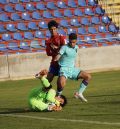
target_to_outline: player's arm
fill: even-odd
[[[58,61],[61,57],[61,54],[58,54],[54,59],[54,61]]]
[[[66,45],[63,45],[60,50],[58,54],[54,59],[54,61],[58,61],[65,52],[66,50]]]
[[[60,106],[60,104],[59,99],[58,101],[55,97],[56,95],[56,91],[54,89],[50,89],[47,95],[46,99],[50,102],[55,103],[55,105]]]

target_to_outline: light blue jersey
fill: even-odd
[[[61,57],[59,61],[60,68],[59,75],[60,76],[66,76],[64,77],[76,80],[78,79],[78,75],[79,75],[81,70],[77,68],[75,68],[75,61],[77,54],[78,47],[76,44],[74,48],[73,48],[68,45],[64,45],[60,50],[59,55],[60,53]]]
[[[59,52],[59,53],[61,56],[61,57],[59,61],[59,65],[61,66],[70,67],[74,67],[75,63],[76,56],[77,56],[78,47],[76,44],[74,48],[70,47],[68,43],[67,45],[62,46]]]

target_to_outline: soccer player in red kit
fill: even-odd
[[[49,81],[50,82],[53,80],[54,76],[58,76],[59,68],[58,62],[53,60],[55,59],[56,55],[57,56],[59,51],[61,47],[62,46],[66,44],[66,37],[60,34],[58,34],[58,23],[56,21],[52,20],[48,23],[48,28],[51,34],[51,37],[45,40],[47,41],[45,41],[46,47],[46,51],[47,55],[52,57],[51,63],[50,64],[49,71],[47,77],[47,78]]]

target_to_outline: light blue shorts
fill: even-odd
[[[70,67],[60,67],[59,77],[60,76],[65,76],[67,78],[74,79],[72,80],[77,80],[78,78],[79,73],[80,75],[81,70],[77,68],[73,67],[72,68]]]

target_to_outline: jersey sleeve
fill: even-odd
[[[66,46],[64,46],[66,45],[62,46],[59,52],[60,55],[63,55],[64,54],[66,50]]]
[[[60,105],[60,102],[59,101],[55,99],[56,93],[57,92],[53,89],[50,89],[48,93],[46,98],[49,102],[53,102],[54,103],[58,106]]]
[[[67,44],[66,36],[63,36],[62,34],[61,39],[61,46]]]
[[[52,52],[49,44],[46,40],[45,42],[46,48],[46,53],[48,56],[52,56]]]

